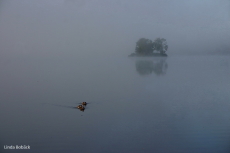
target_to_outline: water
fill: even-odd
[[[134,153],[230,153],[230,55],[213,55],[217,52],[227,54],[229,50],[229,37],[228,2],[207,1],[203,2],[160,1],[156,6],[154,1],[135,1],[131,3],[127,1],[118,2],[110,1],[75,1],[71,0],[41,1],[30,1],[26,0],[14,1],[1,0],[0,5],[0,143],[0,152],[6,153],[17,152],[50,153],[76,152],[85,153],[115,153],[119,152]],[[128,57],[135,49],[135,42],[142,37],[153,40],[158,37],[165,38],[169,44],[168,58],[153,57],[133,58]],[[3,146],[30,145],[30,150],[5,150]],[[74,108],[84,101],[89,102],[84,112]]]
[[[0,118],[1,152],[12,152],[16,150],[3,150],[3,145],[30,145],[32,152],[135,152],[169,152],[226,153],[230,151],[230,126],[229,119],[230,99],[229,56],[175,56],[164,58],[135,58],[121,57],[93,58],[87,62],[86,58],[76,57],[51,58],[45,57],[23,57],[2,60],[1,73],[1,97]],[[83,101],[89,102],[84,112],[71,108],[76,106]]]

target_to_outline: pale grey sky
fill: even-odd
[[[115,1],[97,0],[46,0],[32,1],[28,0],[10,1],[1,1],[0,13],[0,43],[2,50],[9,50],[13,52],[18,49],[17,53],[23,52],[26,53],[32,50],[38,50],[43,55],[51,52],[50,50],[61,52],[64,50],[71,53],[78,49],[87,50],[91,53],[99,53],[118,54],[125,55],[134,51],[136,41],[142,37],[148,38],[153,40],[158,37],[162,37],[167,39],[169,46],[169,52],[193,52],[196,50],[205,50],[206,52],[217,49],[221,46],[225,49],[229,48],[228,44],[230,41],[230,0],[174,0],[156,0],[152,1],[148,0],[119,0]]]

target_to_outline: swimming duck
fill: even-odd
[[[84,113],[85,107],[83,107],[79,109],[81,110],[79,111],[83,111]]]
[[[80,109],[85,108],[81,105],[78,105],[77,108]]]
[[[82,105],[80,105],[75,108],[77,108],[81,111],[84,111],[85,109],[86,108]]]
[[[87,104],[87,102],[82,102],[82,105],[86,106]]]

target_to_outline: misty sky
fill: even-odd
[[[24,142],[29,141],[43,151],[49,143],[48,149],[65,147],[76,148],[76,141],[88,144],[87,149],[101,148],[101,144],[109,150],[115,146],[124,146],[133,149],[137,148],[142,150],[147,146],[154,149],[149,142],[154,142],[157,148],[174,148],[182,146],[187,149],[208,148],[220,149],[224,145],[229,150],[229,89],[230,85],[229,56],[195,56],[199,55],[217,55],[228,52],[230,56],[230,0],[0,0],[0,75],[2,110],[0,114],[4,123],[2,127],[4,141],[13,142],[20,141]],[[129,55],[135,51],[136,42],[143,37],[153,40],[159,37],[166,39],[169,47],[167,59],[142,57],[138,58],[128,58]],[[56,105],[76,106],[83,101],[89,102],[89,111],[81,117],[75,110],[71,111],[62,107],[52,107]],[[194,56],[179,56],[181,55],[196,55]],[[79,120],[81,124],[72,121]],[[148,132],[143,134],[143,128]],[[66,143],[61,142],[66,138]],[[171,141],[178,146],[172,145]],[[152,117],[152,122],[148,119]],[[22,134],[26,133],[27,137]]]
[[[136,41],[142,37],[148,38],[153,40],[158,37],[166,38],[169,46],[169,52],[175,53],[180,52],[192,52],[224,50],[230,49],[229,43],[230,41],[230,0],[167,0],[131,0],[118,0],[114,1],[98,0],[41,0],[37,1],[23,0],[18,1],[14,0],[10,1],[4,0],[0,2],[0,38],[1,54],[6,54],[19,55],[27,53],[34,53],[42,56],[55,53],[66,54],[73,54],[78,50],[84,51],[85,55],[92,54],[103,54],[105,53],[113,55],[117,54],[126,55],[134,51]]]

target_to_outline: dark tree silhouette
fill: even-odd
[[[135,50],[136,54],[145,55],[147,55],[153,53],[153,44],[152,40],[144,38],[139,39],[136,43],[136,46]]]
[[[165,54],[166,50],[167,52],[168,46],[166,40],[167,39],[162,38],[158,38],[154,40],[156,41],[153,42],[153,49],[161,53],[161,54]]]
[[[164,53],[167,51],[168,47],[166,40],[167,39],[161,38],[157,38],[153,43],[152,40],[144,38],[140,38],[136,43],[135,53],[130,54],[129,56],[131,57],[136,56],[166,56],[168,55]],[[156,53],[153,52],[156,50]]]

